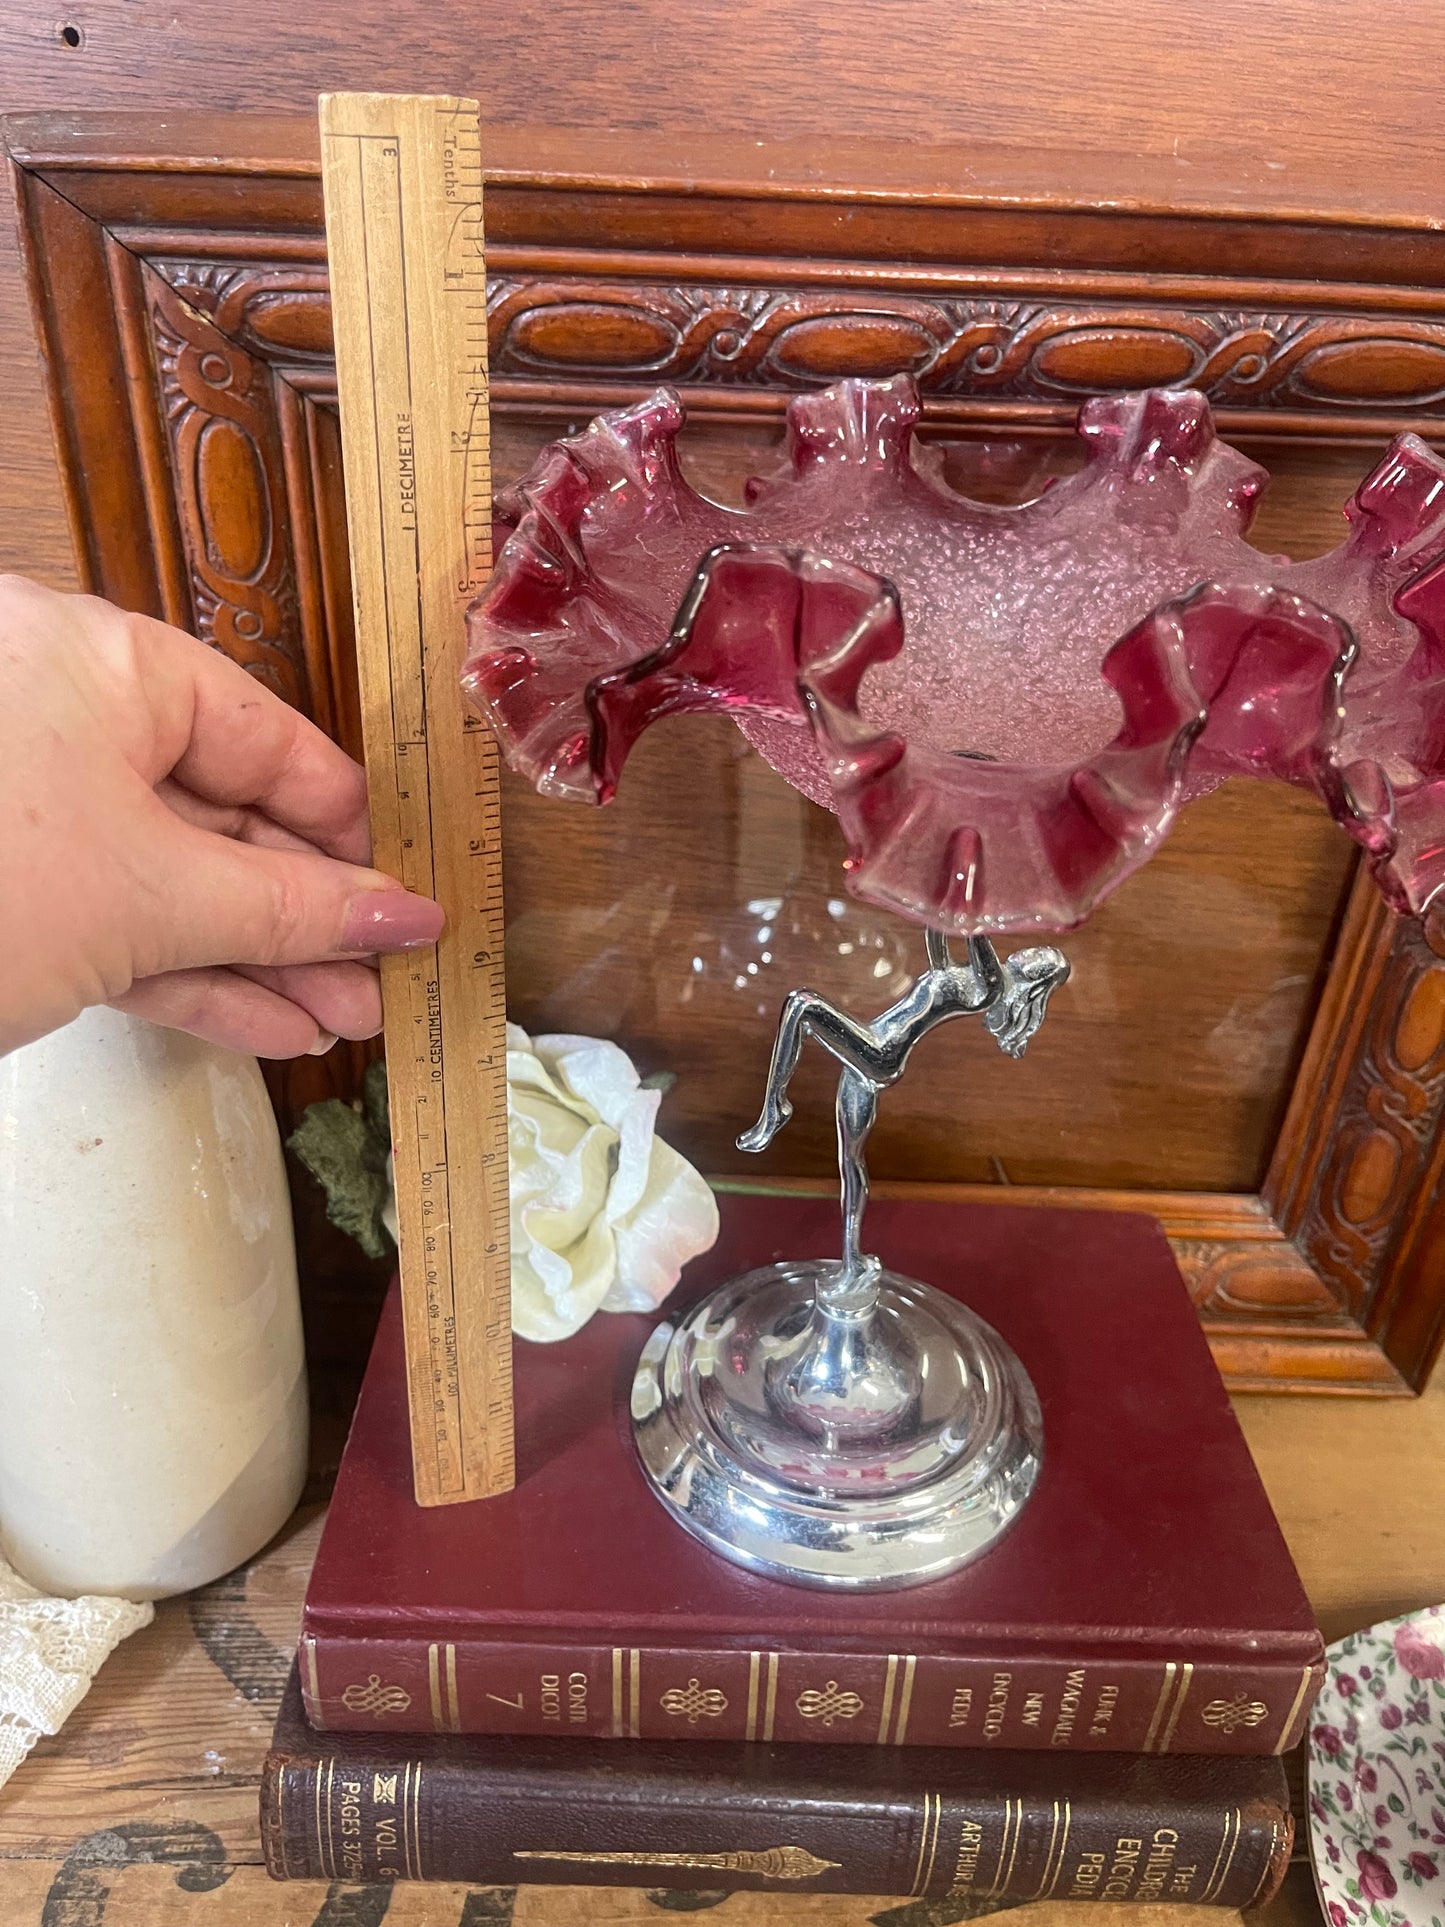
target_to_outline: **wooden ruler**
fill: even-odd
[[[505,1491],[514,1483],[500,822],[497,758],[490,732],[466,714],[458,682],[464,653],[463,609],[491,570],[491,496],[482,181],[477,103],[449,97],[331,94],[320,98],[324,190],[363,722],[376,866],[444,905],[448,926],[437,948],[381,960],[416,1499],[423,1505],[455,1503]]]

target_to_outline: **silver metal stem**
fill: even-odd
[[[838,1081],[836,1114],[843,1225],[843,1266],[836,1287],[837,1295],[851,1298],[856,1290],[865,1288],[869,1277],[861,1250],[861,1225],[870,1190],[864,1153],[866,1141],[877,1114],[877,1087],[845,1065]],[[834,1294],[829,1287],[819,1294],[824,1303]]]
[[[1052,946],[1022,951],[1002,963],[987,938],[968,938],[967,961],[956,962],[941,932],[926,931],[928,966],[900,1000],[866,1024],[802,988],[786,998],[775,1039],[760,1118],[737,1142],[746,1151],[762,1151],[793,1114],[787,1088],[810,1036],[840,1063],[836,1107],[842,1224],[842,1262],[779,1263],[722,1285],[678,1324],[659,1327],[640,1364],[633,1392],[634,1425],[644,1465],[660,1495],[688,1528],[731,1559],[806,1584],[872,1588],[919,1583],[976,1556],[1004,1530],[1028,1496],[1040,1465],[1041,1423],[1028,1376],[1002,1341],[951,1297],[888,1271],[861,1247],[868,1185],[865,1151],[881,1092],[898,1080],[920,1038],[951,1017],[980,1013],[1003,1050],[1020,1056],[1070,967]]]

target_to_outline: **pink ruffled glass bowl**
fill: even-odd
[[[722,710],[790,784],[838,814],[848,845],[848,885],[858,897],[954,935],[1071,928],[1156,850],[1182,805],[1235,774],[1281,779],[1312,791],[1361,847],[1392,906],[1422,914],[1445,885],[1445,463],[1414,435],[1399,435],[1348,505],[1342,545],[1302,564],[1261,553],[1243,539],[1267,474],[1216,436],[1207,402],[1191,392],[1159,391],[1087,402],[1078,416],[1085,466],[1019,507],[998,507],[962,497],[943,483],[941,453],[916,443],[917,389],[902,377],[886,382],[848,381],[790,404],[785,464],[749,486],[742,510],[710,503],[684,480],[676,447],[684,411],[669,389],[547,448],[498,508],[507,535],[491,584],[470,610],[466,688],[514,765],[548,795],[605,803],[641,730],[669,714]]]

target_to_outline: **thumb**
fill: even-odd
[[[197,828],[168,813],[166,831],[151,847],[151,890],[138,893],[129,905],[135,977],[216,965],[293,965],[420,947],[435,942],[444,925],[444,912],[431,899],[413,894],[382,873],[307,850],[276,849],[238,841]]]

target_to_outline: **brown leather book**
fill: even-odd
[[[308,1715],[318,1728],[971,1747],[1255,1754],[1283,1751],[1302,1731],[1324,1664],[1321,1639],[1167,1243],[1154,1221],[1137,1215],[881,1200],[869,1212],[869,1241],[901,1270],[959,1293],[1011,1342],[1035,1380],[1045,1417],[1045,1462],[1037,1489],[1013,1531],[977,1563],[941,1581],[901,1592],[847,1597],[768,1581],[725,1563],[678,1528],[644,1483],[629,1432],[627,1388],[653,1318],[599,1315],[571,1341],[516,1347],[518,1488],[472,1505],[420,1509],[412,1500],[400,1320],[395,1303],[384,1314],[306,1601],[301,1654]],[[719,1245],[688,1269],[686,1293],[779,1254],[826,1255],[837,1239],[836,1206],[813,1198],[724,1196]]]
[[[717,1742],[703,1744],[317,1734],[307,1725],[294,1675],[263,1771],[261,1821],[267,1868],[274,1878],[379,1882],[421,1878],[505,1887],[523,1883],[869,1894],[1016,1902],[1045,1898],[1190,1902],[1242,1908],[1270,1897],[1289,1863],[1293,1826],[1283,1767],[1278,1760],[1103,1755],[1054,1759],[1039,1754],[817,1747]]]

